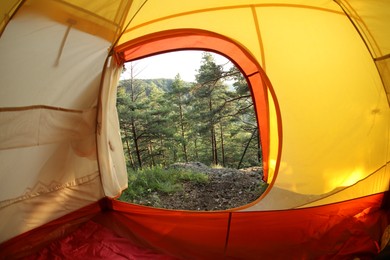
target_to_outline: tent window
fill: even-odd
[[[119,113],[124,152],[126,159],[129,177],[129,187],[122,195],[120,199],[134,203],[163,208],[196,210],[221,210],[245,205],[257,199],[267,186],[262,180],[262,155],[259,131],[251,92],[246,79],[233,62],[216,53],[198,50],[170,52],[126,63],[118,88],[117,108]]]

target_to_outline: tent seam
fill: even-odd
[[[339,193],[345,190],[353,187],[357,185],[361,182],[372,176],[378,172],[382,169],[386,168],[390,163],[390,161],[387,161],[386,163],[370,174],[365,177],[366,178],[361,179],[353,184],[349,186],[347,186],[343,188],[318,199],[308,202],[298,206],[293,207],[296,208],[308,208],[304,206],[310,204],[317,202],[330,197]],[[332,202],[335,203],[339,203],[337,202]],[[380,192],[378,193],[382,193],[384,192]],[[368,196],[370,195],[365,195]],[[363,197],[365,197],[364,195]],[[355,197],[354,199],[356,199]],[[332,204],[331,202],[330,204]],[[313,207],[315,207],[314,205]]]
[[[84,176],[73,180],[66,183],[60,184],[52,181],[51,183],[46,185],[42,182],[38,182],[33,188],[27,188],[25,193],[21,196],[11,199],[0,201],[0,209],[2,209],[25,200],[36,198],[36,197],[50,193],[55,192],[62,190],[93,182],[99,175],[97,170],[95,173]],[[41,186],[45,186],[46,191],[42,191]]]
[[[324,8],[309,6],[302,5],[286,4],[252,4],[248,5],[240,5],[224,7],[218,7],[201,9],[194,11],[189,11],[170,15],[153,20],[143,23],[131,28],[128,29],[124,32],[126,33],[153,23],[178,17],[207,12],[212,12],[221,10],[236,9],[243,9],[255,7],[285,7],[306,8],[311,9],[328,12],[335,13],[340,15],[344,14],[343,12],[339,12],[331,10]]]

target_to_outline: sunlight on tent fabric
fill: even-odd
[[[275,22],[264,30],[262,36],[267,52],[267,71],[279,101],[283,125],[283,145],[280,166],[275,185],[288,190],[306,194],[320,194],[330,192],[339,186],[351,183],[342,177],[344,181],[329,181],[351,171],[350,168],[359,162],[364,170],[363,178],[374,171],[385,161],[385,151],[387,146],[376,133],[386,131],[388,114],[372,113],[376,108],[386,112],[386,101],[376,67],[370,62],[371,58],[365,47],[345,17],[331,13],[307,13],[301,9],[290,11],[282,8],[271,13],[272,8],[261,12],[263,18],[267,18],[261,25],[266,27],[269,20]],[[297,18],[308,14],[312,23],[304,26],[305,21]],[[297,51],[291,52],[284,47],[286,42]],[[348,39],[341,42],[330,40],[335,37]],[[324,24],[328,25],[321,29],[321,34],[317,36],[316,31]],[[290,28],[281,34],[282,28]],[[279,77],[280,71],[283,71],[283,77]],[[305,37],[305,41],[297,41]],[[375,150],[375,155],[370,153]],[[303,72],[302,67],[307,68]]]
[[[349,170],[345,169],[344,171],[334,171],[331,173],[325,173],[325,181],[323,182],[323,186],[325,190],[329,190],[332,191],[333,189],[351,186],[360,181],[364,178],[366,177],[365,171],[361,168],[358,168]],[[334,176],[331,178],[327,179],[326,176]]]
[[[362,171],[363,170],[357,169],[351,173],[342,183],[340,186],[348,186],[352,185],[361,180],[364,175]]]
[[[273,170],[274,171],[275,171],[276,165],[276,160],[275,159],[271,159],[269,162],[269,168]]]
[[[277,119],[277,113],[274,100],[273,99],[272,95],[268,91],[269,109],[270,126],[269,147],[269,155],[268,164],[269,162],[268,171],[268,182],[270,182],[274,181],[276,171],[278,166],[277,164],[279,151],[279,147],[281,140],[280,141],[281,136],[279,136],[279,130],[278,130],[280,127],[279,123]],[[266,163],[268,162],[262,162],[264,163],[262,164]]]

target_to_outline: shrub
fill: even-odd
[[[135,170],[128,170],[128,188],[124,191],[119,199],[125,201],[136,203],[146,200],[146,201],[151,200],[155,203],[159,202],[158,193],[163,193],[168,194],[183,190],[183,182],[208,183],[208,175],[183,169],[165,169],[160,166],[153,167],[147,168],[134,171]]]

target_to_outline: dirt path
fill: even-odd
[[[185,168],[205,173],[209,175],[209,182],[205,184],[199,183],[193,183],[189,182],[183,183],[184,190],[171,194],[154,194],[156,199],[154,202],[148,201],[153,206],[161,208],[174,209],[197,210],[203,210],[207,211],[214,210],[223,210],[238,207],[254,201],[259,197],[266,187],[266,184],[261,180],[262,176],[262,172],[261,167],[254,167],[243,170],[230,169],[224,168],[211,168],[201,163],[196,162],[187,164],[179,163],[170,166],[176,168]]]

